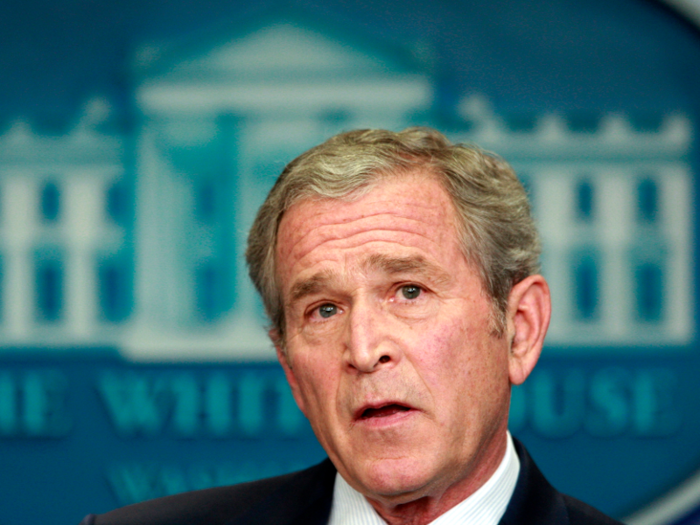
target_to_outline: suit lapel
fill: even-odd
[[[226,525],[282,525],[326,525],[330,514],[336,470],[329,459],[293,478],[243,515]]]
[[[565,504],[561,494],[552,487],[539,470],[520,441],[513,439],[520,462],[520,471],[514,492],[504,515],[499,524],[500,525],[569,525],[569,520]]]

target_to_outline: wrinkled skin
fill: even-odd
[[[549,292],[542,276],[531,276],[514,287],[509,298],[505,335],[496,335],[492,323],[492,306],[475,268],[466,260],[458,242],[455,211],[446,192],[431,174],[417,172],[386,178],[361,198],[350,201],[322,199],[300,201],[286,212],[280,224],[276,257],[286,316],[284,344],[271,332],[297,403],[311,423],[317,437],[344,479],[364,495],[388,523],[427,523],[477,490],[493,473],[504,455],[511,384],[523,382],[537,361],[549,318]]]

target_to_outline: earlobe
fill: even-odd
[[[511,384],[518,385],[525,381],[536,364],[540,354],[551,316],[551,302],[549,290],[546,280],[540,275],[532,275],[515,285],[512,289],[509,297],[507,317],[508,335],[510,342],[509,365],[509,373]]]

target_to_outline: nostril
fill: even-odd
[[[386,355],[382,355],[384,356],[380,357],[379,362],[383,364],[388,362],[389,360],[390,362],[390,357]]]

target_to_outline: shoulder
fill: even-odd
[[[329,460],[305,470],[281,476],[235,485],[188,492],[131,505],[100,515],[86,518],[83,523],[93,525],[221,525],[229,523],[248,522],[262,524],[275,522],[262,520],[258,517],[277,512],[283,512],[288,516],[293,516],[297,513],[303,513],[310,505],[323,506],[327,498],[329,511],[335,470]]]
[[[621,525],[620,523],[592,507],[576,499],[558,492],[546,479],[537,467],[525,448],[520,442],[514,439],[515,446],[520,462],[520,472],[516,486],[500,525],[540,525],[544,524],[561,525]]]
[[[621,525],[621,523],[606,515],[589,505],[575,498],[562,494],[569,518],[570,525]]]

